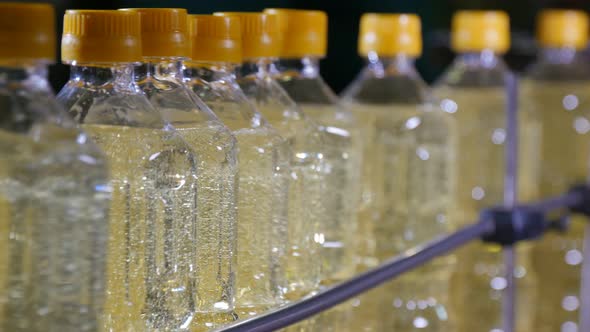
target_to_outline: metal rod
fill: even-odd
[[[387,262],[356,277],[320,292],[314,295],[260,316],[239,322],[218,330],[226,332],[265,332],[274,331],[291,325],[332,307],[398,276],[403,273],[418,267],[435,258],[443,255],[483,235],[493,231],[495,225],[491,222],[481,221],[464,228],[454,233],[431,242],[423,246],[409,250]]]
[[[515,325],[516,305],[517,289],[515,282],[514,273],[517,260],[516,250],[515,246],[507,246],[503,248],[504,265],[506,285],[502,300],[502,318],[503,332],[513,332]]]
[[[518,186],[517,188],[518,165],[518,84],[515,74],[508,74],[506,78],[506,127],[507,143],[505,151],[506,161],[504,187],[504,206],[510,208],[514,207],[517,203]],[[516,261],[515,246],[504,247],[503,251],[505,270],[505,277],[507,284],[502,299],[502,318],[503,332],[510,332],[514,331],[515,323],[515,314],[516,290],[514,278],[514,273]]]
[[[517,79],[514,74],[508,74],[506,80],[506,122],[506,142],[505,155],[506,161],[504,183],[504,206],[510,208],[514,206],[517,202],[517,196],[518,190],[517,186],[518,158],[518,116],[517,112],[518,94]]]
[[[590,331],[590,222],[586,226],[585,231],[583,249],[583,260],[581,274],[581,284],[580,297],[581,301],[580,314],[580,326],[579,331]]]
[[[571,207],[576,205],[582,201],[583,197],[580,193],[576,192],[567,192],[565,194],[535,202],[527,205],[529,208],[537,210],[544,213],[550,212],[558,209]]]

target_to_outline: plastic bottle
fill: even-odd
[[[194,305],[197,312],[191,323],[191,331],[206,330],[235,320],[234,307],[234,283],[235,275],[237,217],[236,210],[237,188],[237,143],[232,134],[203,102],[184,84],[183,61],[189,58],[191,45],[187,28],[188,15],[185,9],[167,8],[135,8],[122,10],[139,12],[141,19],[142,53],[142,64],[136,68],[136,82],[165,121],[173,126],[196,154],[198,159],[197,167],[196,198],[197,211],[196,218],[196,262],[200,262],[195,277],[199,280],[194,286],[193,292],[198,297]]]
[[[258,13],[246,13],[228,12],[214,14],[222,16],[236,16],[240,19],[242,34],[242,56],[244,63],[237,69],[238,83],[248,98],[256,107],[273,128],[288,141],[292,152],[290,159],[292,180],[290,184],[288,221],[288,246],[285,267],[285,298],[290,301],[295,300],[316,291],[320,280],[320,262],[317,258],[323,238],[318,229],[322,214],[320,199],[326,192],[324,186],[327,169],[325,160],[322,153],[324,144],[322,134],[318,126],[303,113],[280,86],[271,76],[270,67],[278,54],[279,49],[276,17]]]
[[[281,44],[278,61],[273,64],[274,77],[304,112],[319,124],[324,133],[326,144],[323,153],[329,171],[325,178],[325,189],[328,194],[323,196],[320,202],[324,213],[320,223],[320,233],[323,239],[320,256],[322,260],[322,285],[328,286],[354,276],[356,264],[354,254],[355,249],[356,211],[360,201],[360,165],[362,149],[360,145],[360,138],[351,113],[339,107],[337,97],[319,75],[319,60],[326,55],[327,41],[327,15],[320,11],[281,9],[266,9],[265,13],[276,16],[278,20]],[[319,316],[314,324],[314,330],[337,331],[346,327],[350,318],[350,307],[344,304]]]
[[[208,15],[189,15],[189,33],[192,44],[191,60],[187,65],[185,82],[212,110],[228,127],[237,138],[239,149],[238,158],[239,168],[238,225],[238,244],[236,286],[236,302],[238,306],[237,314],[241,317],[247,317],[252,314],[278,306],[284,302],[283,296],[284,286],[283,258],[285,254],[287,237],[290,150],[288,144],[266,121],[244,94],[236,82],[234,70],[242,61],[240,18]]]
[[[197,283],[200,271],[212,262],[231,261],[233,255],[218,251],[203,261],[197,246],[204,235],[197,232],[200,226],[197,216],[198,159],[171,126],[165,122],[134,81],[134,64],[141,61],[140,13],[128,11],[67,10],[64,17],[64,31],[62,39],[62,60],[70,66],[70,79],[58,95],[58,100],[64,104],[76,121],[106,153],[110,166],[113,201],[110,212],[110,230],[107,272],[108,276],[104,318],[101,325],[104,331],[144,331],[185,329],[195,317],[196,305],[201,301]],[[225,285],[229,298],[231,298],[231,285]],[[222,234],[233,234],[233,229],[227,228]]]
[[[509,47],[509,19],[506,13],[497,11],[459,11],[454,15],[451,41],[453,50],[459,54],[450,67],[436,85],[435,93],[440,100],[441,108],[455,118],[457,142],[454,169],[457,175],[454,187],[452,221],[459,227],[476,221],[482,208],[502,204],[504,200],[506,125],[505,101],[506,94],[505,79],[511,74],[501,56]],[[458,263],[452,282],[452,298],[455,309],[454,315],[458,331],[491,330],[500,329],[502,324],[501,309],[502,295],[506,285],[503,257],[499,246],[474,243],[457,252]],[[532,331],[532,309],[535,305],[535,280],[530,263],[529,248],[521,245],[518,249],[517,267],[514,272],[518,284],[517,331]],[[534,196],[536,156],[522,154],[520,168],[526,170],[519,179],[519,200],[525,201]],[[533,151],[530,144],[535,144],[537,135],[535,127],[523,126],[519,136],[520,152]]]
[[[320,11],[283,9],[266,9],[265,13],[277,16],[280,31],[281,47],[279,54],[280,61],[276,63],[277,74],[274,76],[289,95],[307,115],[319,123],[325,133],[326,143],[323,155],[330,169],[325,178],[325,184],[328,195],[323,196],[321,202],[325,214],[320,224],[320,232],[324,238],[321,255],[323,261],[322,272],[322,283],[326,286],[350,277],[355,273],[354,250],[355,252],[354,236],[356,229],[356,210],[360,200],[360,188],[359,184],[361,155],[360,139],[352,114],[339,106],[337,97],[320,76],[319,60],[326,55],[327,43],[327,15]]]
[[[573,184],[586,182],[589,154],[587,143],[590,130],[590,67],[580,53],[588,44],[588,17],[585,12],[569,10],[545,10],[537,18],[537,39],[540,49],[537,60],[526,72],[522,82],[521,97],[521,111],[540,125],[539,154],[536,159],[540,174],[539,180],[540,186],[539,191],[540,197],[546,197],[566,192]],[[534,332],[578,330],[580,279],[582,256],[583,230],[584,220],[578,220],[574,218],[570,223],[571,229],[565,234],[550,233],[533,246],[533,262],[538,280],[538,301],[535,307],[535,319]],[[527,119],[523,119],[520,124],[527,125]]]
[[[361,17],[359,40],[359,54],[366,58],[366,65],[358,76],[342,94],[343,104],[352,110],[361,127],[364,141],[362,206],[359,210],[359,242],[364,254],[359,261],[362,270],[424,243],[450,231],[449,216],[452,180],[451,162],[454,156],[450,115],[441,111],[433,101],[430,91],[415,68],[414,61],[422,52],[420,18],[412,14],[369,14]],[[361,297],[352,331],[420,331],[426,327],[432,331],[450,331],[448,289],[454,261],[452,256],[447,256],[407,274],[381,288]]]
[[[0,3],[0,15],[2,22],[0,33],[0,149],[0,331],[34,331],[96,331],[104,297],[106,244],[108,235],[108,210],[110,195],[105,157],[87,135],[80,131],[57,102],[47,79],[48,65],[55,60],[55,12],[50,4]]]

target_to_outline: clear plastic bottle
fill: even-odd
[[[339,106],[337,97],[320,76],[319,60],[326,55],[327,41],[327,15],[320,11],[281,9],[265,9],[266,13],[277,17],[280,31],[281,47],[278,62],[272,63],[273,76],[289,95],[305,113],[319,124],[325,138],[325,146],[322,153],[327,169],[324,181],[326,195],[319,201],[323,215],[319,223],[322,246],[320,254],[322,261],[322,285],[328,286],[354,276],[356,266],[355,255],[356,211],[360,201],[360,166],[362,149],[358,129],[351,113]],[[317,317],[313,330],[338,331],[348,327],[350,319],[350,305],[343,304]]]
[[[187,28],[187,13],[185,9],[160,8],[137,8],[123,10],[138,12],[141,18],[142,52],[142,64],[135,69],[135,79],[137,84],[167,123],[171,124],[197,155],[196,210],[196,225],[195,261],[199,265],[194,277],[198,279],[192,291],[196,296],[194,306],[196,313],[190,325],[191,331],[208,330],[235,319],[233,311],[234,262],[236,258],[236,238],[237,156],[237,146],[235,138],[231,133],[204,103],[184,84],[183,61],[190,56],[190,41]]]
[[[53,7],[47,4],[0,3],[2,26],[0,33],[0,182],[0,331],[22,332],[49,331],[96,331],[104,298],[106,257],[108,230],[108,211],[110,196],[106,159],[95,144],[80,130],[56,101],[47,79],[47,67],[55,58],[55,15]]]
[[[321,202],[324,215],[320,223],[320,233],[323,238],[321,257],[322,261],[322,283],[328,285],[348,278],[354,275],[356,265],[354,260],[356,224],[356,210],[360,200],[360,168],[362,148],[359,133],[351,113],[338,105],[338,98],[320,76],[319,60],[326,55],[327,41],[327,15],[320,11],[281,9],[266,9],[265,13],[277,16],[280,31],[281,47],[274,77],[303,111],[320,125],[325,134],[326,145],[322,153],[329,171],[325,176],[325,184],[328,194],[323,196]]]
[[[283,297],[284,285],[283,258],[285,254],[287,237],[290,150],[288,144],[266,121],[244,94],[237,84],[234,71],[241,62],[241,30],[239,18],[208,15],[189,15],[189,33],[192,44],[191,61],[187,62],[186,77],[185,81],[200,99],[204,101],[232,132],[238,141],[239,182],[238,209],[238,244],[236,286],[236,313],[242,318],[278,306],[284,302]]]
[[[434,103],[429,90],[414,67],[414,59],[422,53],[420,18],[411,14],[364,14],[361,19],[359,39],[359,54],[366,58],[367,65],[342,95],[343,104],[353,112],[361,127],[364,144],[362,188],[363,198],[359,214],[359,242],[364,254],[359,261],[362,269],[373,267],[374,263],[383,261],[446,233],[451,229],[449,216],[452,180],[451,163],[454,157],[450,114],[443,113]],[[426,327],[433,331],[451,331],[449,319],[449,279],[453,269],[454,258],[445,256],[361,297],[351,331],[420,331]]]
[[[70,66],[70,79],[58,95],[58,100],[64,104],[71,115],[105,152],[110,166],[113,197],[110,213],[110,232],[107,270],[108,276],[104,318],[101,325],[103,331],[166,331],[186,329],[194,318],[202,295],[196,292],[200,283],[209,281],[198,279],[206,263],[232,261],[232,255],[213,247],[208,251],[216,253],[204,261],[198,245],[204,236],[198,232],[200,223],[197,217],[198,159],[178,134],[160,115],[134,81],[134,64],[141,60],[140,15],[132,11],[68,10],[64,17],[64,31],[62,39],[62,60]],[[228,242],[234,231],[231,227],[212,235]],[[231,300],[231,284],[218,286],[227,292],[227,298]],[[228,263],[223,268],[232,266]]]
[[[278,54],[277,25],[276,19],[268,15],[257,13],[232,13],[216,13],[215,15],[240,17],[242,33],[242,52],[244,63],[238,69],[238,83],[246,95],[269,123],[288,142],[292,152],[290,159],[292,180],[290,184],[288,220],[288,246],[285,267],[285,299],[296,300],[317,290],[320,279],[320,262],[317,258],[323,238],[318,232],[318,226],[321,221],[322,211],[319,204],[321,196],[326,193],[324,185],[327,168],[322,154],[324,143],[318,126],[303,113],[280,86],[271,76],[270,67]]]
[[[545,10],[539,15],[537,25],[537,40],[541,48],[536,62],[526,71],[521,90],[521,109],[529,117],[520,123],[526,126],[531,119],[539,122],[541,134],[539,141],[540,150],[536,160],[540,174],[539,181],[540,185],[539,192],[541,197],[558,195],[568,190],[573,184],[586,182],[588,174],[588,162],[590,155],[588,148],[588,136],[590,132],[590,66],[580,53],[588,44],[588,17],[585,12],[566,10]],[[572,220],[570,230],[565,234],[548,233],[540,242],[534,244],[533,253],[533,262],[538,280],[538,301],[535,307],[535,324],[533,330],[538,332],[578,330],[580,279],[582,256],[583,230],[584,220]]]
[[[509,19],[506,13],[494,11],[460,11],[453,16],[452,47],[458,54],[454,62],[437,83],[435,91],[443,110],[455,117],[457,142],[454,169],[457,175],[454,187],[451,217],[452,223],[461,226],[474,222],[482,208],[502,204],[504,200],[506,121],[505,105],[506,99],[506,77],[511,74],[501,56],[509,47]],[[503,257],[499,246],[474,243],[457,252],[458,264],[451,283],[455,322],[459,331],[492,330],[501,328],[501,298],[506,285]],[[519,245],[517,264],[514,274],[518,283],[517,331],[532,331],[532,311],[535,305],[535,280],[530,261],[529,247]],[[526,155],[522,153],[533,153],[538,133],[534,125],[523,125],[519,139],[521,158],[520,168],[524,170],[519,180],[519,200],[525,201],[536,195],[535,190],[537,161],[534,155]]]

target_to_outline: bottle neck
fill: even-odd
[[[564,47],[562,48],[542,48],[539,53],[538,57],[538,61],[543,63],[552,64],[572,64],[578,62],[583,61],[580,52],[574,48],[568,47]]]
[[[184,74],[187,79],[199,79],[207,82],[224,81],[230,82],[235,80],[235,73],[237,66],[231,63],[217,62],[189,62],[185,67]]]
[[[491,50],[483,50],[478,52],[472,52],[462,53],[458,55],[455,59],[455,66],[459,66],[463,67],[468,70],[486,70],[502,68],[506,67],[502,56],[495,52]]]
[[[309,79],[320,78],[320,61],[319,57],[311,56],[306,56],[306,57],[291,59],[280,59],[276,64],[274,69],[283,75],[287,75],[291,76],[304,78]]]
[[[12,85],[16,83],[37,91],[41,91],[50,92],[51,90],[47,77],[48,77],[48,63],[44,61],[26,61],[24,62],[14,62],[6,63],[0,62],[0,86]]]
[[[170,57],[156,57],[152,58],[150,57],[145,59],[136,69],[136,78],[140,80],[143,78],[152,78],[157,80],[161,80],[181,82],[184,81],[184,75],[183,70],[184,66],[183,62],[184,58]]]
[[[135,84],[135,76],[134,69],[135,65],[132,63],[116,63],[111,64],[72,64],[70,71],[70,81],[76,81],[81,82],[88,88],[101,88],[110,84],[119,91],[132,92],[139,92],[138,88]]]
[[[264,78],[274,74],[277,72],[276,65],[276,59],[272,58],[259,58],[255,59],[250,59],[245,61],[239,68],[237,72],[238,77],[255,76],[260,78]]]
[[[379,78],[394,76],[406,76],[418,78],[419,75],[415,67],[415,58],[402,54],[387,57],[368,56],[366,59],[366,66],[368,73],[372,76]]]

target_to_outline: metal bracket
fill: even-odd
[[[586,185],[579,185],[573,187],[570,191],[570,193],[574,194],[579,197],[576,203],[569,206],[570,211],[574,213],[582,214],[590,218],[590,186]]]
[[[485,242],[497,243],[503,246],[510,246],[518,242],[526,240],[531,240],[539,237],[549,228],[550,223],[546,218],[545,214],[541,211],[524,206],[518,206],[513,208],[499,207],[490,208],[483,211],[480,216],[480,220],[494,223],[494,230],[481,238]]]

